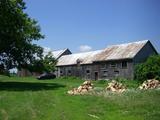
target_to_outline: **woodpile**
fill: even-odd
[[[160,88],[160,81],[153,79],[149,79],[151,80],[144,81],[140,87],[139,85],[139,89],[144,90],[151,89]]]
[[[73,88],[73,89],[68,91],[67,93],[71,95],[74,95],[85,94],[92,90],[93,88],[93,83],[92,85],[91,81],[85,81],[84,83],[77,88]]]
[[[114,92],[121,93],[125,91],[126,89],[122,84],[122,83],[117,82],[114,80],[112,80],[109,84],[108,82],[108,87],[107,85],[106,90]]]

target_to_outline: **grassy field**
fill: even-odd
[[[0,76],[0,120],[160,120],[160,90],[155,90],[141,91],[134,89],[138,86],[139,82],[135,81],[122,81],[130,90],[122,94],[115,94],[102,92],[101,94],[97,95],[86,95],[80,96],[82,95],[71,96],[66,94],[67,90],[70,90],[71,88],[79,86],[83,81],[77,78],[61,78],[53,80],[39,81],[34,78],[29,78],[8,77]],[[99,89],[103,89],[106,86],[107,82],[103,81],[93,81],[94,85]]]

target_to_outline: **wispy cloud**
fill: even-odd
[[[87,45],[81,45],[79,48],[80,53],[81,52],[85,52],[93,50],[92,49],[92,47]]]

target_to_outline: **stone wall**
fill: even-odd
[[[115,61],[111,61],[101,62],[85,65],[76,65],[64,66],[58,67],[58,76],[75,76],[88,80],[88,79],[91,80],[108,79],[112,79],[118,77],[126,78],[129,79],[133,79],[134,66],[132,60],[119,60]]]

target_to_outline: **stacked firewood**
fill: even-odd
[[[107,85],[106,90],[113,92],[121,93],[125,91],[127,89],[121,84],[123,83],[120,83],[114,80],[112,80],[109,84],[108,82],[108,87]]]
[[[149,79],[151,80],[147,80],[142,83],[143,84],[139,86],[139,89],[143,90],[141,89],[145,90],[150,89],[160,88],[160,81],[153,79]]]
[[[84,83],[77,88],[73,88],[73,89],[68,91],[67,93],[71,95],[85,94],[92,90],[93,88],[93,83],[92,85],[91,81],[85,81]]]

